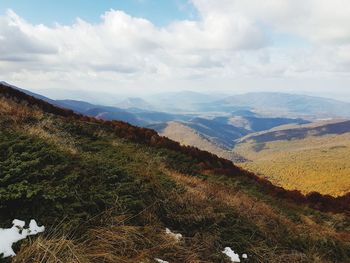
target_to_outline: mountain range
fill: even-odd
[[[231,111],[241,107],[256,111],[262,114],[284,116],[295,116],[312,117],[317,116],[318,118],[325,117],[350,117],[350,103],[325,98],[310,96],[294,94],[263,92],[259,92],[257,93],[250,93],[239,95],[231,96],[215,102],[207,104],[203,106],[204,109],[209,108],[210,110],[225,111]]]

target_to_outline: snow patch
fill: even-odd
[[[168,228],[166,228],[165,231],[166,234],[170,236],[177,241],[180,241],[182,239],[182,235],[178,233],[174,233]]]
[[[40,226],[38,226],[36,221],[32,219],[29,224],[29,230],[28,228],[29,232],[28,235],[35,235],[37,234],[45,231],[45,227],[43,226],[38,227]]]
[[[160,263],[170,263],[168,261],[160,260],[162,259],[155,258],[156,261]]]
[[[231,260],[233,262],[241,262],[240,259],[239,255],[234,252],[230,247],[225,247],[225,249],[221,252],[228,256]]]
[[[248,257],[247,254],[242,254],[242,258],[245,259],[249,258]]]
[[[12,227],[8,229],[4,229],[0,228],[0,257],[1,259],[1,254],[4,258],[8,257],[12,257],[16,255],[12,248],[12,245],[17,242],[26,238],[31,235],[35,235],[39,233],[44,232],[45,228],[44,226],[39,227],[36,221],[32,219],[29,224],[29,228],[24,229],[25,223],[25,221],[21,221],[21,220],[16,219],[12,222],[13,226]]]

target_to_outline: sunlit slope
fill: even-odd
[[[341,124],[342,128],[339,134],[334,133],[326,134],[327,127],[323,126],[312,129],[303,134],[297,131],[289,130],[273,132],[251,137],[236,145],[235,151],[249,160],[241,165],[249,170],[258,173],[267,178],[273,183],[284,187],[288,189],[296,189],[306,193],[314,191],[335,196],[340,196],[350,191],[350,133],[345,129],[346,125]],[[332,129],[338,124],[333,124]]]
[[[190,127],[187,126],[179,122],[168,122],[165,127],[160,133],[162,135],[179,142],[184,145],[188,145],[193,146],[206,151],[213,153],[223,158],[234,161],[239,160],[244,160],[240,156],[228,150],[221,147],[203,136]]]
[[[333,198],[316,194],[304,196],[297,192],[287,191],[234,166],[231,162],[193,147],[185,147],[148,129],[140,128],[121,122],[109,122],[75,114],[0,85],[0,227],[7,227],[14,218],[26,219],[35,218],[47,228],[39,238],[33,238],[15,248],[17,255],[11,262],[31,263],[44,262],[116,263],[155,262],[155,257],[170,262],[209,262],[222,263],[231,261],[222,252],[228,245],[241,255],[247,253],[249,262],[349,262],[350,255],[349,212],[350,195],[339,198]],[[177,242],[165,232],[166,227],[184,237]]]

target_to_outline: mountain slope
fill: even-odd
[[[148,127],[155,129],[162,135],[170,138],[181,143],[182,144],[197,147],[202,150],[208,151],[226,159],[236,162],[241,162],[246,159],[231,150],[237,141],[255,131],[259,131],[262,129],[273,127],[284,124],[308,123],[307,121],[300,119],[276,118],[246,117],[236,116],[234,117],[215,117],[211,119],[199,118],[199,117],[180,122],[176,121],[151,125]]]
[[[234,144],[234,140],[235,140],[249,133],[246,129],[238,127],[213,119],[211,120],[197,117],[192,119],[184,124],[193,129],[207,138],[223,148],[227,149],[232,148]]]
[[[34,218],[47,226],[47,235],[24,244],[13,262],[153,262],[155,257],[172,262],[230,262],[221,252],[226,246],[230,246],[241,255],[247,253],[250,262],[330,262],[349,262],[349,197],[333,198],[314,194],[305,196],[276,187],[250,173],[238,168],[228,161],[193,147],[184,147],[173,141],[157,135],[155,131],[137,127],[121,122],[104,121],[74,113],[29,96],[19,91],[0,85],[0,181],[0,226],[8,224],[14,217],[23,219]],[[185,236],[179,243],[165,233],[166,227]],[[337,211],[339,215],[320,211]]]
[[[334,135],[339,135],[350,132],[350,121],[340,121],[342,122],[328,123],[330,124],[321,125],[314,127],[305,127],[288,129],[273,131],[267,131],[256,135],[252,134],[246,137],[241,139],[242,142],[249,140],[253,140],[259,143],[263,143],[268,141],[283,140],[291,140],[302,139],[307,137],[311,135],[311,136]]]
[[[296,125],[306,124],[310,122],[308,121],[303,119],[287,118],[272,118],[253,116],[242,117],[240,116],[234,116],[229,119],[229,122],[237,127],[241,127],[246,129],[252,132],[257,132],[272,129],[272,128],[284,125],[291,124],[298,124]]]
[[[305,193],[315,191],[336,196],[342,195],[350,191],[350,179],[349,175],[350,171],[349,161],[350,151],[350,121],[343,121],[321,125],[308,125],[297,128],[289,128],[249,135],[241,139],[235,146],[234,151],[251,161],[241,165],[250,170],[259,173],[266,177],[274,183],[289,189],[298,189]]]
[[[221,147],[202,135],[194,129],[180,122],[170,122],[160,126],[151,126],[158,130],[160,135],[165,136],[171,139],[179,142],[184,145],[194,146],[202,150],[210,152],[215,154],[223,158],[233,161],[239,161],[239,162],[243,161],[243,158],[236,154],[227,150],[227,149]]]

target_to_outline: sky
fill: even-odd
[[[81,90],[95,92],[143,94],[181,90],[212,92],[240,93],[256,91],[269,91],[288,92],[327,96],[350,101],[350,0],[191,0],[101,0],[97,1],[71,0],[50,1],[42,0],[0,0],[0,79],[21,87],[36,91],[45,90]]]

